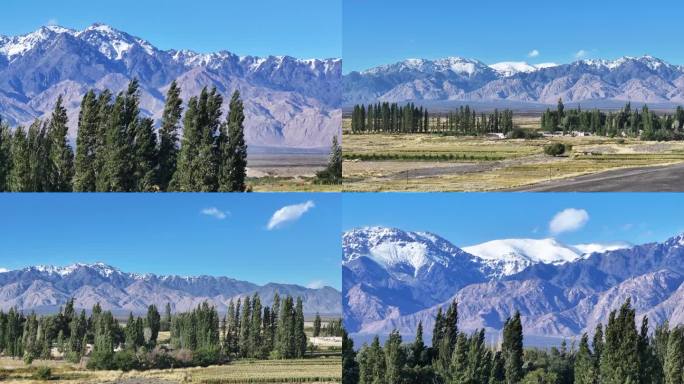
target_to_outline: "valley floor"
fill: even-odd
[[[615,178],[596,177],[586,181],[591,190],[616,191],[624,190],[648,191],[653,183],[658,182],[658,190],[684,191],[684,184],[677,175],[684,173],[681,167],[668,168],[664,166],[684,163],[684,142],[646,142],[641,140],[600,137],[554,137],[530,140],[520,139],[495,139],[480,137],[460,137],[431,134],[389,134],[355,135],[346,134],[343,138],[343,151],[345,158],[343,169],[344,191],[486,191],[534,188],[538,184],[609,171],[658,167],[659,173],[644,173],[644,177],[626,178],[617,183]],[[573,145],[572,152],[567,156],[554,157],[543,154],[544,146],[554,142],[560,142]],[[557,183],[559,190],[579,191],[583,185]],[[383,160],[367,160],[372,155]]]
[[[340,191],[341,185],[323,185],[314,183],[316,173],[326,167],[328,159],[328,154],[261,154],[250,154],[248,158],[247,175],[247,184],[251,186],[254,191],[274,192],[285,191],[312,191],[331,192]]]
[[[0,358],[0,381],[11,383],[22,383],[43,382],[32,378],[39,366],[51,366],[53,378],[49,382],[58,383],[109,383],[132,384],[217,383],[292,383],[301,382],[325,384],[341,382],[341,358],[337,355],[296,360],[265,360],[261,361],[241,360],[226,365],[175,369],[124,372],[120,371],[91,371],[63,361],[45,361],[37,360],[30,366],[25,366],[22,359]]]

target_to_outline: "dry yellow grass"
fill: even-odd
[[[176,383],[244,383],[257,382],[280,383],[302,382],[319,383],[338,383],[341,379],[341,357],[322,357],[317,358],[294,360],[275,360],[257,361],[241,360],[225,365],[217,366],[161,370],[137,371],[126,372],[116,371],[88,371],[63,361],[47,361],[37,360],[30,366],[26,367],[20,359],[0,358],[0,381],[11,383],[41,383],[31,378],[38,366],[48,366],[52,368],[52,373],[55,378],[51,383],[71,383],[75,384],[96,383],[155,384]]]
[[[558,179],[622,168],[664,165],[684,162],[684,142],[645,142],[634,139],[621,139],[601,137],[559,137],[529,140],[495,140],[484,138],[412,134],[408,135],[345,135],[343,139],[343,149],[346,159],[343,166],[345,191],[486,191],[513,188]],[[405,160],[362,161],[353,159],[355,154],[390,154],[400,157],[408,154],[474,156],[479,159],[487,155],[490,161],[436,160],[417,161]],[[543,154],[543,147],[553,142],[562,142],[574,146],[571,156],[553,158]]]

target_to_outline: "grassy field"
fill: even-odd
[[[422,134],[394,135],[390,134],[356,135],[345,134],[343,138],[343,151],[345,159],[343,169],[345,191],[479,191],[500,190],[534,184],[540,182],[600,172],[613,169],[663,165],[684,162],[684,142],[646,142],[635,139],[596,137],[556,137],[530,140],[516,139],[491,139],[480,137],[462,137]],[[554,142],[560,142],[574,146],[572,152],[566,156],[554,157],[543,154],[543,147]],[[534,126],[534,121],[526,121],[519,125]]]
[[[255,154],[249,156],[246,184],[255,192],[337,192],[341,191],[341,185],[322,185],[314,183],[316,173],[327,166],[328,154]]]
[[[52,376],[49,382],[56,383],[106,383],[139,384],[194,383],[216,384],[227,383],[339,383],[341,379],[341,357],[335,356],[293,360],[271,360],[259,361],[241,360],[226,365],[205,367],[125,372],[117,371],[89,371],[63,361],[45,361],[37,360],[30,366],[25,366],[21,359],[0,358],[0,381],[10,383],[33,383],[46,382],[34,379],[38,366],[51,366]]]

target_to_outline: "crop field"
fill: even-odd
[[[444,136],[437,134],[381,134],[357,135],[345,134],[343,138],[344,172],[344,191],[479,191],[502,190],[544,182],[617,169],[674,164],[684,162],[684,142],[650,142],[627,138],[590,137],[554,137],[535,139],[496,139],[481,137]],[[572,145],[572,151],[566,155],[555,157],[544,154],[544,147],[555,142]]]
[[[118,371],[91,371],[63,361],[55,361],[35,360],[31,366],[25,366],[21,359],[0,358],[0,381],[11,383],[34,383],[46,382],[36,379],[38,367],[47,366],[51,368],[50,383],[106,383],[139,384],[196,383],[216,384],[225,383],[315,383],[324,384],[341,382],[341,358],[337,356],[325,356],[314,358],[294,360],[241,360],[219,366],[126,372]]]

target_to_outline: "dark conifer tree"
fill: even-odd
[[[247,147],[244,137],[244,108],[239,91],[236,90],[231,97],[227,121],[222,125],[221,130],[219,148],[220,153],[219,176],[219,191],[226,192],[244,192],[246,188],[245,181],[246,177],[247,155]]]
[[[159,146],[159,167],[158,180],[160,189],[164,191],[168,189],[172,178],[176,170],[176,164],[178,159],[179,143],[178,135],[180,128],[180,122],[182,111],[182,100],[180,97],[180,89],[175,80],[171,84],[167,92],[164,110],[162,117],[161,126],[159,130],[160,141]]]

